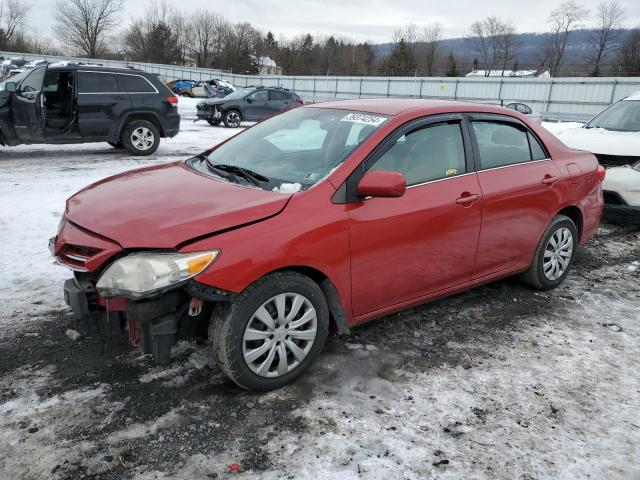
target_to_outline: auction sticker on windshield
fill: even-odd
[[[385,117],[356,113],[350,113],[340,120],[342,121],[375,126],[377,127],[381,125],[386,119]]]

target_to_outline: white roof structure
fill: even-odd
[[[277,65],[275,61],[269,57],[267,56],[262,56],[264,57],[259,57],[258,62],[259,66],[272,67],[277,67]]]
[[[473,70],[464,76],[469,77],[533,77],[550,78],[550,74],[548,70],[543,71],[538,74],[538,70],[515,70],[517,71],[510,70],[491,70],[487,76],[487,70]]]

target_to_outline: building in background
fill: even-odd
[[[282,75],[283,71],[282,67],[279,67],[274,60],[269,57],[263,56],[258,59],[258,66],[259,70],[258,75]]]

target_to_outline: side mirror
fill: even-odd
[[[247,104],[248,103],[252,103],[252,99],[248,97],[246,99]]]
[[[16,92],[17,88],[17,86],[15,82],[7,82],[5,85],[5,91],[10,92]]]
[[[404,175],[398,172],[392,171],[372,171],[365,174],[357,186],[357,193],[363,197],[400,197],[406,192],[406,181]]]

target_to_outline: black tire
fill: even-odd
[[[220,120],[208,119],[207,120],[207,121],[210,125],[215,127],[219,126],[220,122]]]
[[[122,149],[124,148],[121,142],[107,142],[109,145],[116,149]]]
[[[144,156],[153,154],[158,148],[160,141],[160,133],[158,129],[153,123],[146,120],[133,120],[125,125],[121,137],[121,141],[124,148],[132,154],[136,156]],[[134,137],[136,130],[147,139],[135,143],[134,139],[140,136]],[[146,137],[148,131],[151,136]]]
[[[240,387],[250,390],[265,391],[279,388],[293,381],[306,370],[322,351],[329,332],[329,311],[325,296],[319,286],[306,276],[293,272],[276,272],[258,280],[248,287],[231,302],[218,304],[212,314],[209,332],[209,340],[213,348],[214,358],[221,370]],[[257,310],[272,298],[283,293],[299,294],[306,297],[316,311],[316,336],[310,349],[302,361],[285,374],[274,377],[261,376],[254,372],[246,362],[243,352],[243,338],[246,327]]]
[[[521,276],[522,280],[531,287],[541,290],[549,290],[557,287],[563,282],[569,273],[573,264],[575,258],[579,236],[577,228],[573,221],[569,217],[562,215],[557,215],[551,222],[545,231],[537,248],[534,255],[533,261],[528,271],[524,272]],[[568,229],[571,234],[571,240],[572,248],[568,263],[562,274],[555,278],[550,278],[545,274],[544,261],[545,251],[553,252],[548,249],[551,237],[564,228]]]
[[[240,127],[242,119],[241,113],[238,110],[233,109],[226,111],[223,115],[223,120],[226,127],[231,128],[235,128]]]

